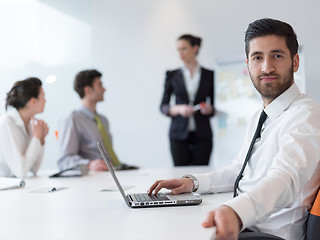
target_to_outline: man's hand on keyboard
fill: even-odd
[[[170,192],[173,194],[179,194],[184,193],[191,192],[193,188],[193,182],[191,179],[187,178],[177,178],[175,179],[163,180],[159,180],[154,183],[147,192],[150,196],[153,192],[153,194],[157,194],[162,188],[168,189],[173,191]]]

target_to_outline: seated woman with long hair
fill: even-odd
[[[42,82],[37,78],[29,78],[22,81],[17,81],[12,88],[7,94],[6,101],[6,105],[7,113],[0,117],[0,176],[5,177],[13,177],[24,178],[30,171],[35,176],[41,164],[44,150],[45,137],[48,133],[48,126],[43,120],[35,119],[34,116],[39,113],[43,112],[46,101],[44,96],[44,92],[42,86]]]

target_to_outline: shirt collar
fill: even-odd
[[[181,68],[184,73],[187,73],[185,72],[189,73],[190,71],[187,67],[186,65],[183,65]],[[201,68],[198,62],[197,65],[195,69],[195,72],[200,72]]]
[[[284,92],[269,104],[264,110],[270,119],[273,120],[275,119],[290,106],[297,97],[301,94],[300,91],[295,83],[294,83]]]
[[[93,112],[84,106],[83,105],[80,107],[80,111],[84,113],[84,114],[92,120],[94,120],[94,118],[97,113]]]
[[[12,115],[12,118],[14,121],[16,125],[23,126],[24,128],[24,123],[23,119],[22,119],[20,114],[16,108],[12,107],[11,108],[8,113],[11,117]]]

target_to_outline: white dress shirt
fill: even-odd
[[[294,83],[290,88],[268,105],[264,110],[269,115],[263,126],[260,140],[255,143],[252,154],[239,185],[239,196],[230,200],[224,204],[230,206],[242,220],[243,228],[274,234],[285,239],[304,239],[306,220],[320,182],[320,170],[319,166],[320,152],[320,106],[305,95],[301,93]],[[199,180],[199,187],[198,192],[210,192],[214,193],[232,191],[235,180],[245,159],[250,143],[255,131],[261,110],[259,110],[252,118],[248,125],[243,145],[238,155],[234,160],[231,166],[202,175],[193,175]]]
[[[41,144],[40,140],[32,135],[32,131],[31,124],[29,124],[27,132],[23,121],[19,113],[16,109],[12,109],[0,118],[0,176],[5,177],[13,177],[24,178],[30,170],[34,175],[35,175],[41,164],[44,148]]]
[[[191,73],[189,69],[185,66],[181,67],[182,71],[186,88],[186,89],[190,103],[194,104],[193,103],[194,101],[199,87],[201,74],[201,69],[199,65],[197,65],[194,72],[193,76],[191,76]],[[194,116],[190,116],[189,119],[188,127],[188,131],[194,131],[196,130],[196,126]]]

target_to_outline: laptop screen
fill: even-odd
[[[97,145],[100,152],[108,168],[110,173],[111,173],[112,177],[114,180],[122,196],[126,202],[129,207],[130,207],[130,204],[120,183],[117,178],[115,172],[111,163],[109,155],[107,153],[104,148],[100,143],[101,142],[97,142]]]

